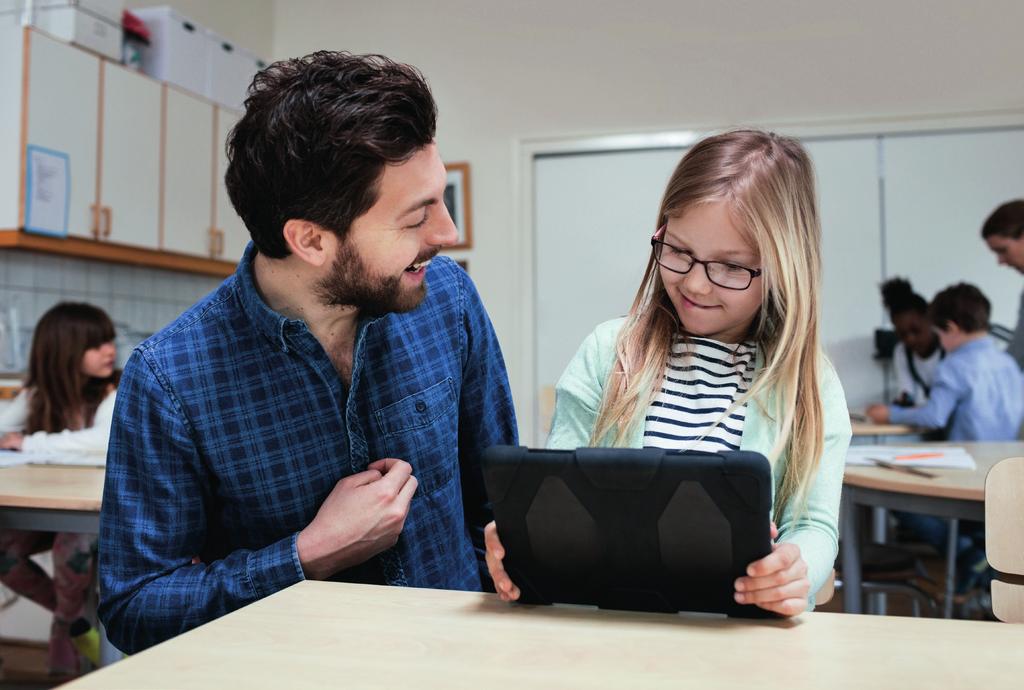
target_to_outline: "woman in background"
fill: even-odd
[[[38,322],[32,341],[27,378],[22,392],[0,415],[0,448],[9,450],[96,454],[105,457],[119,373],[116,369],[115,330],[109,316],[99,308],[83,303],[60,303],[49,310]],[[96,543],[95,535],[2,529],[0,533],[0,583],[53,612],[48,658],[49,671],[53,675],[77,674],[80,660],[70,635],[71,624],[81,618],[91,581]],[[55,576],[51,579],[29,556],[52,548]]]

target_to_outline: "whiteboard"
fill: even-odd
[[[1024,281],[1014,269],[997,266],[995,257],[980,238],[980,230],[984,221],[995,208],[1008,200],[1024,198],[1024,129],[885,137],[884,148],[886,255],[888,276],[909,276],[916,290],[929,300],[941,289],[960,281],[972,282],[985,293],[993,307],[992,321],[1012,329],[1016,326],[1018,308]]]

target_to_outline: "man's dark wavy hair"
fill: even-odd
[[[244,115],[228,136],[226,185],[232,204],[245,223],[259,252],[271,258],[285,258],[290,252],[281,232],[288,219],[309,220],[343,237],[354,220],[371,208],[378,198],[378,182],[386,165],[405,162],[435,138],[436,106],[426,80],[417,69],[379,55],[355,55],[345,52],[320,51],[301,58],[278,61],[256,75],[248,91]]]

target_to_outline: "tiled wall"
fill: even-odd
[[[0,368],[0,372],[23,371],[35,323],[44,312],[60,301],[85,301],[104,309],[113,319],[118,332],[119,361],[122,366],[134,345],[158,330],[219,284],[221,278],[57,256],[29,251],[0,250],[0,337]],[[12,308],[16,313],[18,352],[14,352],[9,337]]]

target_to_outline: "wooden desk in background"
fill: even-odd
[[[885,424],[876,424],[871,422],[851,421],[853,441],[857,443],[884,443],[887,437],[912,436],[920,436],[922,430],[907,425]]]
[[[857,506],[870,506],[939,516],[950,520],[950,535],[947,552],[945,616],[952,614],[952,592],[955,576],[955,541],[960,520],[984,520],[984,492],[985,478],[990,468],[1003,459],[1024,456],[1024,442],[995,443],[951,443],[908,444],[928,448],[947,446],[964,447],[977,464],[976,470],[944,470],[928,468],[937,477],[928,478],[881,468],[853,466],[845,469],[841,512],[842,572],[844,611],[858,613],[862,612],[859,522],[856,517]]]
[[[99,534],[99,519],[105,472],[104,468],[50,465],[19,465],[0,469],[0,528],[93,534]],[[120,652],[111,646],[101,628],[101,663],[107,664],[121,657]],[[90,609],[88,617],[94,617]]]
[[[1016,688],[1024,674],[1024,627],[986,622],[808,613],[793,620],[762,621],[595,610],[575,607],[523,607],[502,603],[495,595],[306,581],[65,686],[71,690],[187,687],[194,690],[242,687],[253,690],[304,687],[387,688],[619,688],[690,687],[707,689],[744,687],[771,690],[953,687]]]
[[[51,465],[18,465],[0,469],[0,528],[29,529],[45,531],[64,531],[97,534],[104,479],[104,469],[99,467],[75,467]]]

